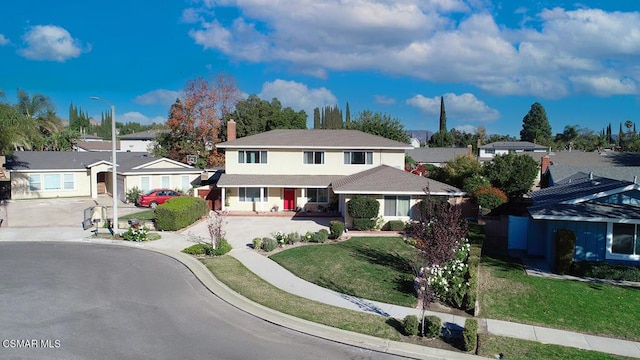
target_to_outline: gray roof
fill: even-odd
[[[640,179],[640,166],[570,166],[552,165],[547,168],[553,184],[562,184],[574,179],[582,177],[588,177],[589,172],[595,176],[605,177],[613,179],[632,182],[635,178]]]
[[[111,163],[111,152],[79,152],[67,151],[18,151],[7,159],[7,168],[11,171],[42,171],[65,170],[84,170],[89,166],[101,162]],[[153,157],[145,152],[118,152],[116,156],[117,160],[119,173],[134,171],[139,172],[160,172],[167,171],[178,172],[182,170],[175,168],[165,169],[157,168],[145,170],[139,170],[133,168],[163,159]],[[200,171],[185,164],[183,169],[188,172],[198,172]]]
[[[241,186],[260,187],[314,187],[325,188],[329,187],[333,180],[343,176],[335,175],[336,176],[328,175],[256,175],[226,174],[226,173],[221,175],[217,183],[219,187]]]
[[[550,159],[552,165],[564,166],[590,166],[594,167],[629,166],[640,166],[640,153],[634,152],[594,152],[572,151],[561,151],[546,154]],[[539,160],[544,155],[536,154],[538,158],[535,160]]]
[[[112,141],[84,141],[80,140],[75,142],[75,146],[82,149],[89,151],[112,151]],[[116,143],[116,150],[120,150],[120,143],[118,140]]]
[[[478,148],[483,149],[492,149],[513,150],[547,150],[546,146],[541,145],[530,142],[524,141],[506,141],[504,142],[495,142],[488,144],[483,145]]]
[[[465,195],[463,191],[455,187],[424,177],[417,175],[386,165],[381,165],[374,168],[351,175],[342,177],[331,184],[335,193],[381,194],[387,193],[392,194],[400,194],[425,195],[424,191],[427,186],[431,194],[438,195]]]
[[[445,163],[453,160],[456,156],[469,154],[470,152],[469,148],[432,147],[421,147],[408,150],[406,150],[406,154],[419,163]]]
[[[155,139],[158,134],[163,133],[168,131],[169,130],[161,129],[152,129],[154,130],[149,130],[141,132],[134,133],[120,136],[118,137],[122,140],[151,140]]]
[[[640,219],[640,207],[628,205],[610,204],[594,202],[585,202],[576,204],[558,204],[546,208],[538,209],[534,211],[530,210],[531,215],[535,219],[562,219],[579,218],[584,221],[590,220],[593,221],[603,222],[612,220],[615,221],[623,219],[629,220],[634,219]]]
[[[411,145],[355,130],[291,129],[282,129],[278,130],[273,130],[217,144],[216,146],[220,148],[258,148],[262,149],[275,148],[316,149],[360,149],[364,150],[373,149],[388,149],[403,150],[412,149]]]

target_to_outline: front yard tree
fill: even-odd
[[[357,115],[351,122],[347,124],[349,129],[357,130],[387,138],[393,140],[405,143],[409,143],[409,136],[399,119],[390,117],[390,115],[377,112],[374,113],[369,110],[365,110]]]
[[[552,141],[552,131],[544,107],[539,103],[537,102],[532,104],[530,109],[523,119],[523,127],[520,133],[521,141],[527,141],[545,145],[550,145]]]
[[[520,196],[530,191],[534,184],[538,171],[538,163],[531,157],[527,155],[517,155],[512,153],[501,155],[496,155],[491,162],[484,164],[483,169],[483,175],[487,177],[493,186],[497,187],[511,198]]]
[[[481,173],[482,171],[482,166],[478,160],[472,155],[465,154],[456,156],[453,160],[448,162],[444,165],[440,174],[441,178],[437,179],[438,180],[448,184],[452,185],[461,189],[464,188],[464,184],[465,180]]]

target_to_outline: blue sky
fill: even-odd
[[[470,132],[482,124],[488,132],[519,136],[523,117],[536,100],[546,108],[553,133],[561,132],[566,124],[599,131],[610,122],[615,132],[624,120],[640,121],[640,20],[637,1],[583,0],[579,2],[518,0],[491,1],[485,0],[156,0],[67,1],[23,0],[6,2],[0,15],[0,87],[6,94],[6,101],[14,103],[17,88],[50,96],[60,117],[67,118],[71,101],[98,119],[106,104],[88,99],[96,95],[114,104],[118,122],[165,122],[168,110],[188,80],[199,76],[210,77],[221,71],[233,75],[241,92],[269,100],[275,96],[286,106],[307,111],[311,126],[313,108],[336,104],[343,108],[349,102],[352,116],[366,109],[386,113],[401,120],[406,129],[438,129],[440,96],[444,96],[449,126]]]

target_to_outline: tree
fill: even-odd
[[[454,137],[451,133],[446,131],[442,132],[443,131],[439,131],[434,133],[429,140],[429,147],[450,147],[454,145]]]
[[[346,105],[345,116],[345,121],[346,125],[344,126],[348,126],[348,125],[351,121],[351,117],[349,104],[347,101]]]
[[[523,127],[520,133],[521,140],[532,142],[544,145],[551,145],[551,127],[547,118],[546,112],[544,108],[540,103],[537,102],[532,104],[530,109],[523,119]]]
[[[446,163],[442,168],[442,172],[438,174],[443,177],[436,180],[452,185],[461,189],[464,188],[464,182],[465,180],[481,173],[482,171],[482,166],[478,160],[473,156],[465,154],[456,156],[453,160]]]
[[[487,177],[493,186],[498,188],[511,198],[515,198],[524,194],[531,190],[538,173],[538,164],[533,158],[527,155],[517,155],[512,153],[501,155],[496,155],[491,162],[483,164],[483,175]]]
[[[440,113],[439,126],[439,132],[443,132],[443,133],[447,131],[446,120],[447,120],[446,115],[444,100],[442,96],[441,97]]]
[[[321,123],[320,112],[319,108],[314,108],[314,129],[320,129],[321,127]]]
[[[356,119],[350,122],[348,126],[348,129],[358,130],[375,135],[381,136],[393,140],[405,143],[408,143],[410,139],[404,127],[398,118],[393,118],[389,115],[378,112],[374,113],[369,110],[365,110],[357,115]]]

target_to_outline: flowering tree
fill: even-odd
[[[226,213],[224,212],[210,211],[209,215],[207,219],[207,226],[209,234],[210,239],[210,243],[214,250],[219,248],[221,240],[225,237],[226,232],[224,229]]]

